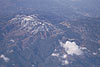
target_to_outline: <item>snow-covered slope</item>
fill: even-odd
[[[35,15],[28,15],[30,16],[22,15],[17,15],[16,17],[11,19],[11,20],[8,21],[8,25],[4,28],[7,29],[8,29],[9,26],[10,30],[8,32],[12,33],[10,32],[14,33],[12,34],[25,33],[21,35],[24,35],[26,33],[30,35],[35,35],[39,34],[41,38],[43,37],[44,38],[50,36],[55,36],[61,33],[62,32],[61,29],[60,29],[54,25],[43,20],[37,19],[39,18]]]

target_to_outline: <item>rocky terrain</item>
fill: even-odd
[[[67,0],[40,0],[14,0],[0,0],[0,48],[0,67],[100,67],[100,8],[100,4],[99,6],[100,1],[98,0],[93,1],[93,0]]]
[[[99,67],[100,47],[99,43],[100,37],[99,33],[100,35],[99,29],[100,25],[99,23],[100,19],[94,19],[96,18],[90,19],[92,18],[77,20],[72,20],[74,21],[67,20],[60,22],[58,23],[60,24],[52,24],[51,22],[39,19],[37,15],[33,14],[34,15],[16,15],[15,17],[8,21],[8,23],[2,27],[1,31],[2,31],[1,35],[2,37],[0,41],[1,43],[0,47],[4,47],[2,48],[0,48],[0,66],[3,67],[67,67],[65,66],[74,67]]]

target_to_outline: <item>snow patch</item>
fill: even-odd
[[[1,58],[6,62],[8,62],[10,59],[8,57],[4,57],[6,56],[2,54],[1,56],[0,54],[0,58]]]
[[[58,57],[59,55],[59,53],[52,53],[51,56],[55,56]]]
[[[65,54],[61,57],[64,59],[68,58],[67,57],[67,54]]]
[[[14,42],[16,41],[12,39],[9,41]]]
[[[66,60],[64,60],[63,62],[62,60],[62,65],[66,65],[70,63]]]
[[[25,17],[24,20],[28,21],[33,19],[31,18],[33,17],[27,16],[29,17]]]
[[[100,51],[100,48],[97,49]]]
[[[81,50],[87,50],[87,48],[85,47],[80,47]]]
[[[96,55],[98,54],[94,52],[91,54]]]
[[[34,67],[34,64],[32,64],[32,67]]]

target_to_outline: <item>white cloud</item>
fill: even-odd
[[[65,50],[68,55],[81,55],[83,53],[79,46],[74,42],[66,41],[66,43],[64,43],[60,42],[61,45]]]
[[[78,46],[75,42],[66,41],[66,43],[64,43],[60,41],[59,42],[60,44],[63,49],[62,48],[59,53],[58,50],[60,49],[56,49],[55,48],[54,53],[51,54],[51,56],[56,57],[58,57],[62,64],[62,65],[66,65],[72,62],[69,61],[70,57],[69,59],[70,55],[74,56],[72,55],[78,55],[78,56],[83,54],[83,50],[87,50],[87,48],[86,47],[82,47]],[[64,52],[63,50],[64,48]]]
[[[8,62],[10,59],[8,57],[4,57],[6,56],[2,54],[1,56],[0,54],[0,58],[1,58],[6,62]]]

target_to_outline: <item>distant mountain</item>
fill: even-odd
[[[3,7],[0,7],[0,15],[5,16],[9,15],[10,14],[15,14],[19,12],[21,12],[25,10],[27,10],[27,12],[35,11],[39,10],[38,11],[44,12],[45,15],[45,12],[52,13],[56,14],[56,15],[65,17],[70,18],[81,18],[85,16],[86,18],[86,16],[89,17],[96,17],[100,16],[100,8],[99,10],[100,4],[99,6],[100,1],[98,0],[95,1],[91,0],[87,0],[89,1],[85,0],[84,1],[82,0],[49,0],[51,1],[44,0],[40,1],[42,0],[29,0],[31,1],[23,0],[19,1],[21,0],[10,1],[12,0],[3,0],[5,1],[0,1],[1,4],[0,5],[1,6]]]

